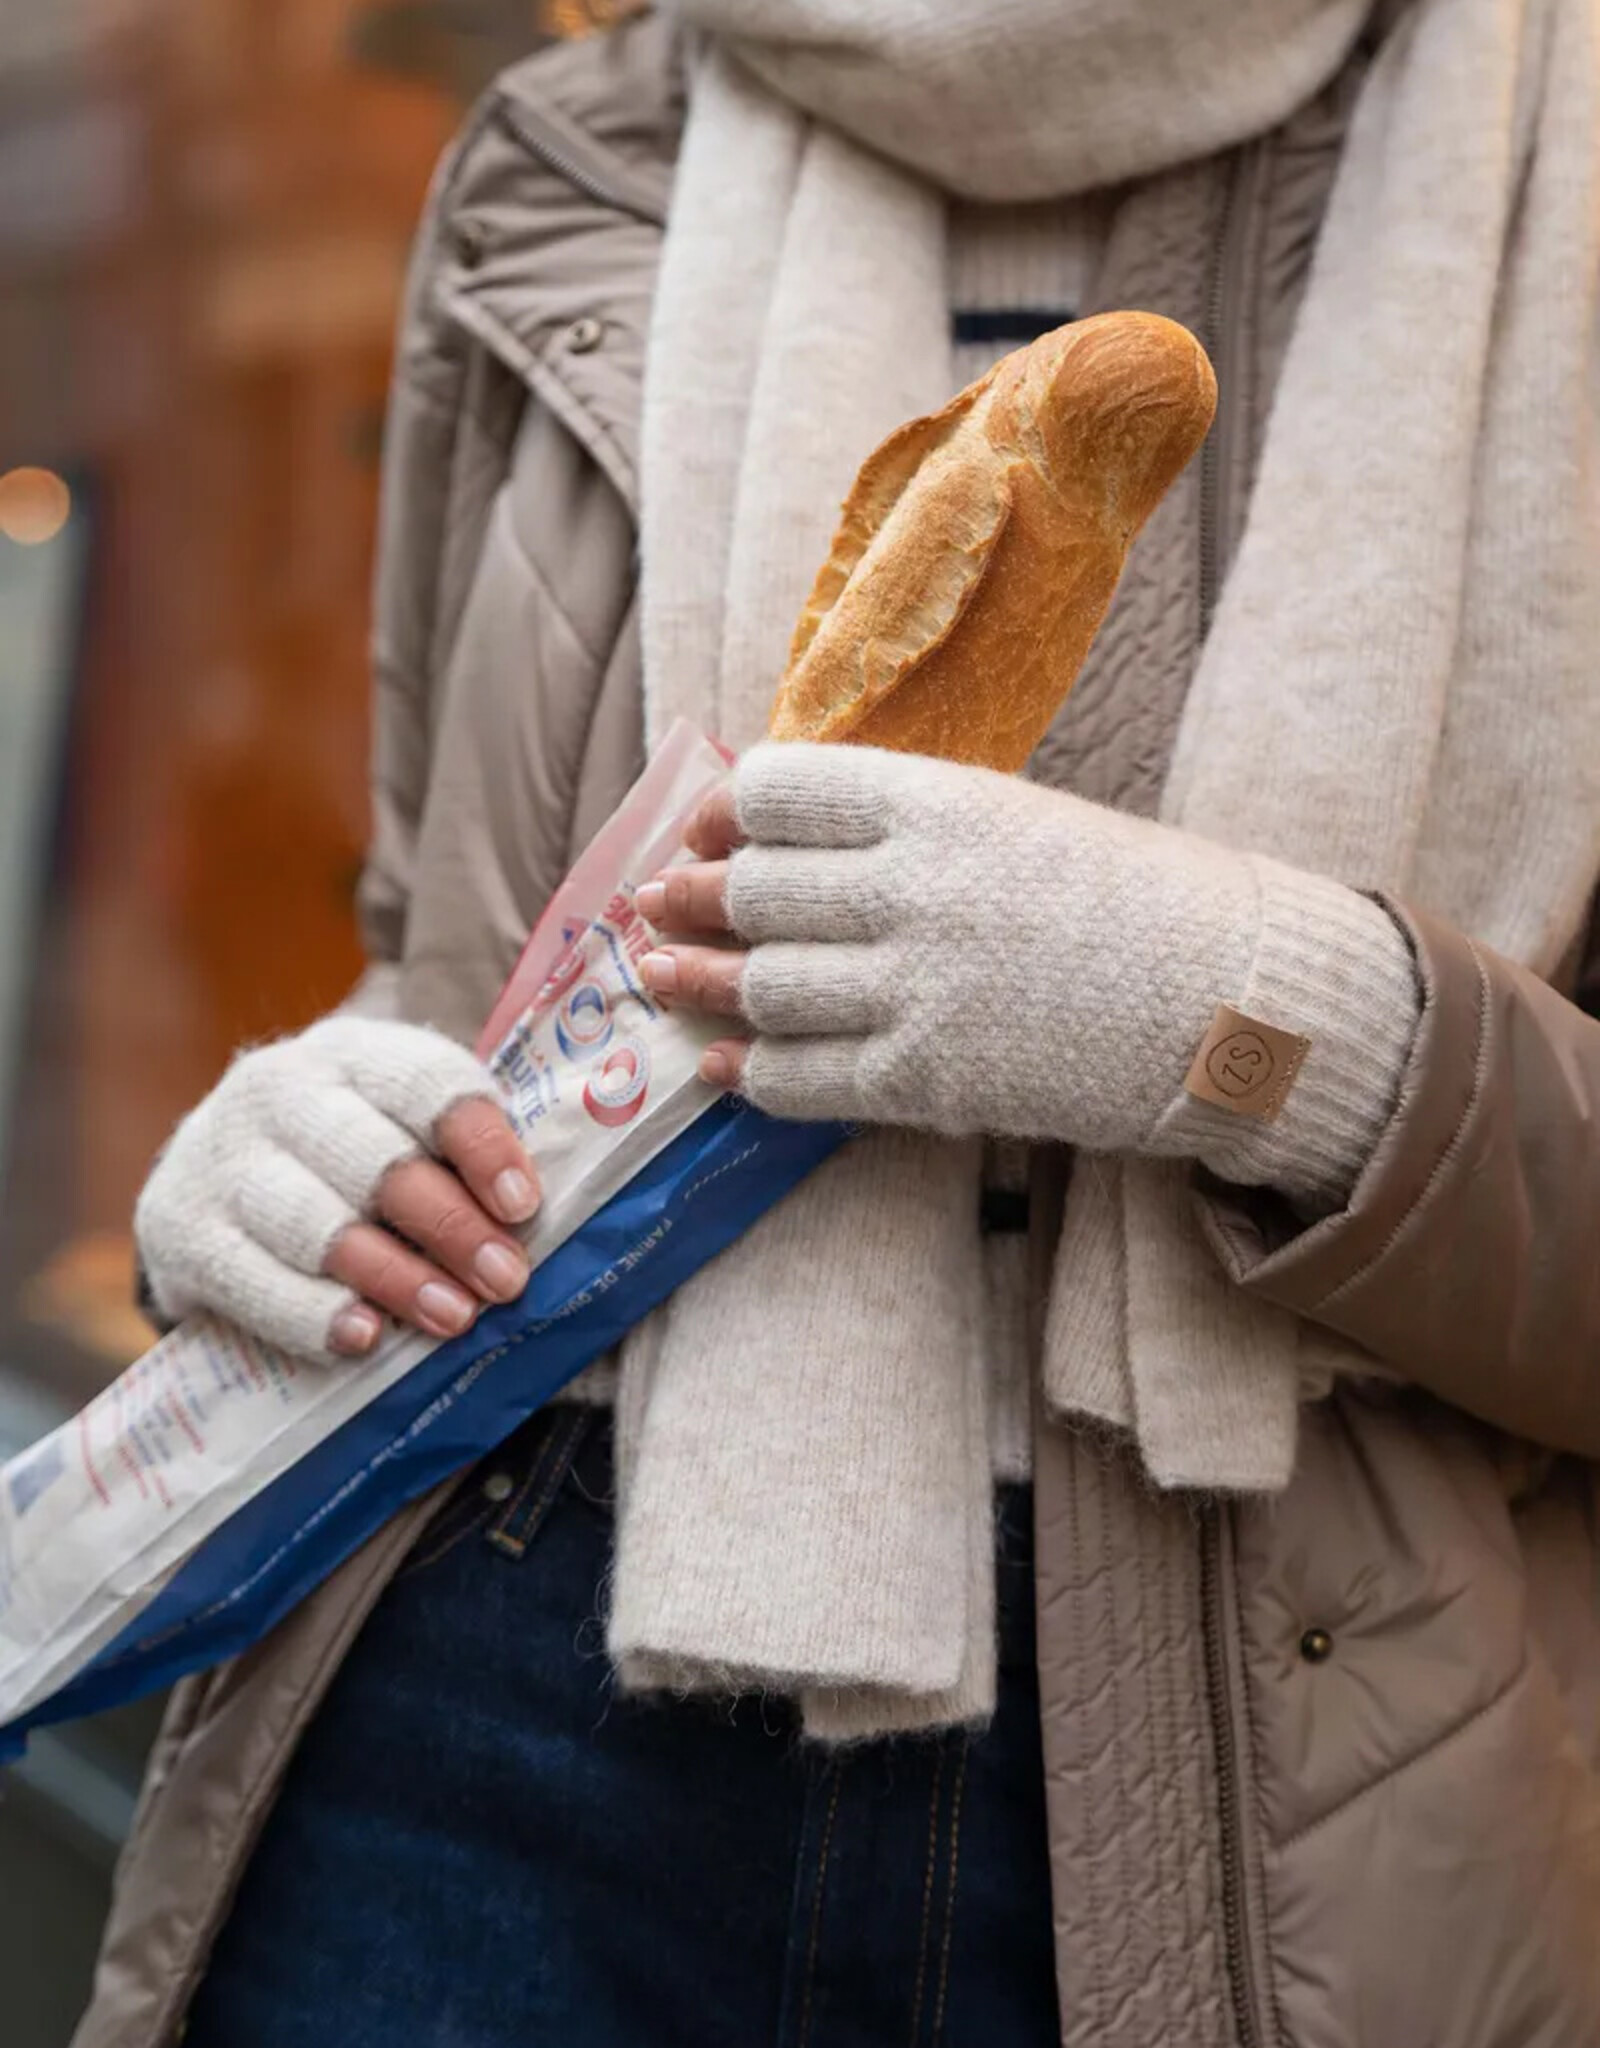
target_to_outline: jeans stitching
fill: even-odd
[[[425,1555],[408,1561],[398,1576],[405,1576],[440,1560],[469,1536],[485,1529],[486,1524],[503,1525],[506,1517],[526,1492],[541,1464],[553,1433],[547,1422],[542,1429],[529,1471],[512,1500],[506,1506],[499,1506],[491,1500],[483,1499],[478,1509],[464,1525],[454,1531]],[[488,1540],[495,1540],[495,1527],[487,1529]],[[458,1494],[451,1507],[462,1498]]]
[[[937,1828],[945,1751],[942,1743],[936,1751],[930,1807],[927,1854],[921,1920],[918,1942],[918,1961],[910,2033],[911,2048],[916,2048],[919,2034],[928,1956],[928,1942],[937,1845]]]
[[[493,1513],[493,1503],[484,1503],[467,1521],[444,1536],[430,1549],[407,1560],[396,1575],[397,1581],[408,1577],[427,1568],[441,1560],[468,1538],[481,1530]]]
[[[963,1735],[959,1763],[952,1801],[950,1863],[946,1895],[946,1907],[937,2002],[935,2010],[931,2048],[937,2048],[942,2035],[945,2012],[959,1863],[961,1806],[969,1749],[969,1739]]]
[[[521,1482],[494,1514],[491,1526],[487,1532],[487,1540],[520,1556],[523,1546],[507,1538],[506,1532],[514,1515],[544,1469],[553,1449],[556,1431],[553,1424],[547,1420],[540,1431]]]
[[[556,1464],[551,1470],[540,1497],[524,1519],[524,1541],[529,1540],[542,1521],[557,1491],[571,1473],[593,1417],[591,1411],[579,1410],[571,1418],[558,1446]]]
[[[469,1517],[442,1534],[432,1547],[409,1558],[396,1575],[398,1581],[420,1572],[442,1560],[467,1539],[483,1531],[488,1540],[515,1557],[523,1554],[527,1543],[503,1535],[504,1526],[545,1468],[559,1435],[559,1425],[546,1416],[539,1431],[527,1473],[511,1499],[502,1505],[483,1499]],[[440,1515],[446,1521],[465,1499],[465,1485]]]
[[[502,1517],[500,1525],[488,1532],[488,1539],[504,1552],[516,1558],[523,1556],[544,1518],[570,1466],[572,1456],[588,1422],[587,1414],[580,1412],[569,1420],[564,1430],[553,1428],[527,1482]],[[543,1472],[543,1482],[534,1503],[522,1520],[521,1533],[515,1537],[505,1527],[513,1510],[525,1496],[536,1474]]]
[[[797,2048],[806,2048],[809,2041],[816,1965],[819,1951],[822,1914],[831,1841],[837,1810],[844,1766],[842,1758],[835,1758],[830,1765],[834,1781],[820,1845],[805,1977]]]

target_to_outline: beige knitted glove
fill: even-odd
[[[748,845],[733,856],[726,899],[732,928],[753,946],[744,977],[744,1011],[758,1034],[745,1066],[744,1092],[771,1113],[1063,1140],[1088,1149],[1194,1155],[1229,1179],[1270,1183],[1313,1208],[1341,1202],[1390,1112],[1419,1011],[1410,947],[1384,908],[1341,885],[988,771],[851,746],[765,745],[746,754],[736,771],[735,803]],[[1192,1099],[1182,1084],[1219,1001],[1313,1041],[1278,1119],[1268,1124]]]
[[[335,1238],[366,1211],[388,1169],[427,1150],[437,1121],[456,1103],[477,1095],[500,1100],[493,1079],[471,1054],[438,1032],[400,1023],[340,1015],[237,1058],[211,1093],[181,1122],[138,1197],[134,1232],[152,1300],[166,1317],[206,1308],[298,1355],[327,1356],[332,1319],[358,1299],[351,1290],[322,1274],[323,1261]]]

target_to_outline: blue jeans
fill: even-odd
[[[380,1601],[301,1745],[192,2008],[184,2048],[865,2048],[1053,2048],[1058,2040],[1035,1667],[1029,1494],[1017,1487],[1001,1495],[997,1552],[1002,1666],[998,1715],[984,1734],[909,1738],[829,1752],[799,1741],[791,1712],[778,1701],[639,1701],[616,1693],[603,1651],[600,1599],[611,1548],[609,1417],[568,1405],[546,1409],[468,1477]]]

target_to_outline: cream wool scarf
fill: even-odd
[[[1362,886],[1393,888],[1536,968],[1552,968],[1575,928],[1600,855],[1594,299],[1600,244],[1600,42],[1593,0],[1418,0],[1388,37],[1364,85],[1268,431],[1247,528],[1189,695],[1161,811],[1171,823]],[[649,727],[683,713],[742,748],[760,735],[791,627],[859,458],[887,429],[950,395],[943,199],[1063,196],[1166,168],[1273,127],[1334,73],[1367,14],[1367,0],[985,0],[685,0],[702,31],[652,333],[644,419],[643,616]],[[809,1730],[833,1738],[982,1717],[993,1700],[992,1587],[976,1147],[897,1131],[862,1136],[667,1304],[628,1346],[619,1397],[621,1497],[610,1645],[628,1682],[685,1687],[762,1685],[802,1694]],[[1097,1160],[1075,1175],[1051,1292],[1042,1374],[1051,1406],[1129,1428],[1157,1484],[1269,1492],[1290,1476],[1302,1378],[1361,1357],[1230,1288],[1199,1236],[1181,1165]]]

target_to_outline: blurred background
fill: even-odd
[[[409,239],[432,165],[470,100],[498,69],[553,36],[588,33],[616,6],[590,0],[0,0],[0,1462],[80,1406],[149,1343],[134,1305],[129,1209],[155,1149],[241,1041],[300,1027],[339,998],[359,968],[351,898],[365,835],[368,586],[389,346]],[[159,1703],[41,1737],[0,1789],[0,2039],[7,2048],[63,2048],[83,2002],[110,1877]]]

